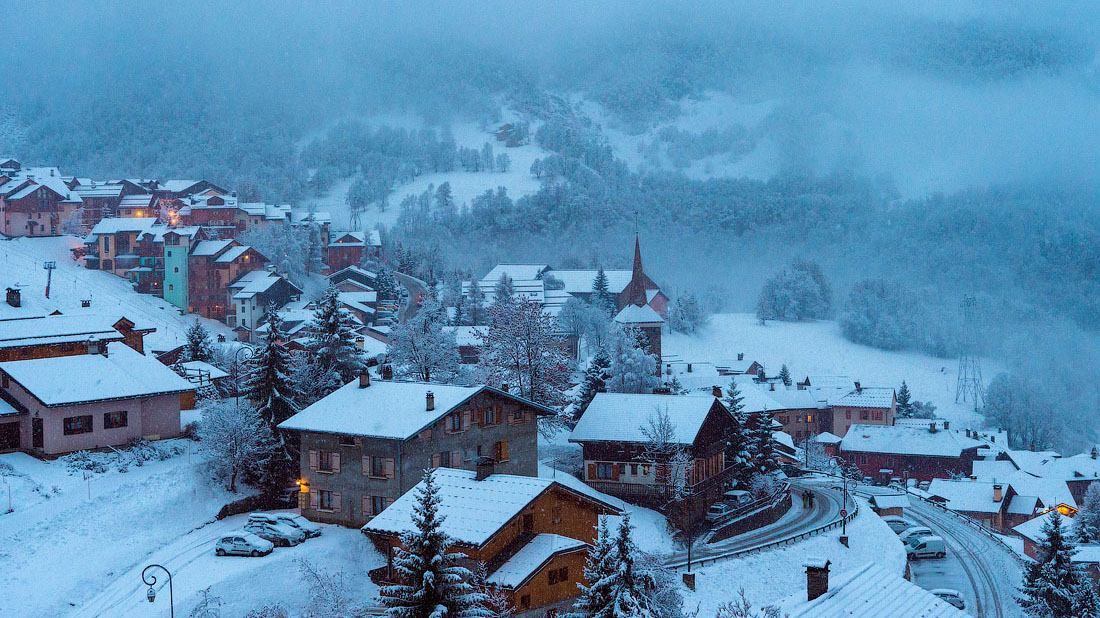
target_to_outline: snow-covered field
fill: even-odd
[[[713,316],[705,330],[695,335],[665,334],[662,341],[662,355],[686,361],[702,362],[736,358],[737,353],[744,352],[746,360],[756,360],[764,365],[770,375],[777,374],[782,364],[787,364],[794,379],[801,380],[807,375],[846,375],[868,386],[899,386],[905,379],[915,400],[930,401],[937,406],[937,415],[960,424],[980,425],[981,420],[970,405],[955,402],[957,359],[937,358],[916,352],[890,352],[853,343],[843,338],[837,324],[831,321],[797,323],[769,322],[762,327],[752,314],[719,314]],[[982,369],[987,381],[998,372],[1000,365],[988,359],[982,359]]]
[[[836,576],[870,562],[899,576],[903,574],[906,561],[905,553],[897,537],[877,515],[873,514],[865,502],[861,502],[859,514],[848,524],[849,548],[839,543],[840,529],[833,530],[792,545],[719,562],[692,569],[696,574],[696,592],[683,588],[685,610],[692,611],[699,607],[699,616],[714,616],[718,606],[735,598],[739,589],[743,588],[748,599],[757,607],[774,603],[792,594],[805,591],[806,579],[803,564],[808,557],[819,557],[832,561],[831,572]]]
[[[549,154],[532,142],[520,147],[506,148],[502,142],[497,142],[493,132],[481,128],[475,123],[456,123],[451,128],[458,147],[479,148],[486,142],[492,144],[495,154],[507,153],[511,160],[511,169],[507,172],[466,172],[459,169],[451,172],[425,174],[396,188],[390,197],[388,206],[384,212],[375,204],[359,215],[362,229],[373,229],[380,225],[392,227],[400,214],[400,203],[407,195],[420,195],[431,185],[436,186],[449,181],[456,204],[460,207],[466,206],[475,196],[502,186],[506,188],[510,197],[514,199],[537,192],[541,184],[529,171],[533,160]],[[332,216],[334,229],[350,229],[350,215],[346,202],[346,196],[354,178],[339,180],[326,195],[305,201],[304,206],[314,205],[318,211],[328,211]],[[371,119],[376,123],[407,127],[411,121],[400,122],[384,119]],[[501,123],[515,119],[507,116]]]
[[[0,239],[0,288],[18,285],[22,291],[23,305],[29,309],[57,309],[67,315],[83,312],[124,316],[137,321],[155,326],[157,330],[145,339],[146,351],[171,349],[183,343],[185,330],[197,319],[201,319],[211,333],[224,333],[230,339],[234,338],[232,331],[222,323],[181,314],[179,309],[156,296],[135,293],[128,280],[103,271],[89,270],[72,259],[71,249],[81,243],[74,236],[41,238]],[[57,266],[53,272],[50,299],[44,297],[46,274],[42,263],[53,260]],[[80,307],[83,300],[91,300],[90,308]]]

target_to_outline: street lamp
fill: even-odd
[[[233,379],[235,399],[235,407],[239,411],[239,397],[240,391],[239,376],[240,366],[243,361],[249,360],[255,356],[255,351],[250,347],[246,345],[241,345],[233,354],[234,361],[233,366]],[[245,353],[243,359],[241,357],[242,353]]]
[[[157,582],[157,577],[153,574],[147,574],[150,569],[158,568],[162,570],[167,574],[170,594],[170,617],[174,618],[174,599],[172,575],[165,566],[157,564],[151,564],[144,568],[141,575],[143,582],[149,587],[146,594],[147,599],[151,603],[155,602],[156,594],[156,590],[154,587]]]

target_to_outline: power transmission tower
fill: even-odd
[[[974,315],[975,301],[974,296],[966,295],[961,303],[962,319],[961,354],[960,354],[955,402],[960,403],[972,401],[976,412],[983,405],[985,400],[984,387],[979,359],[975,354],[976,340]]]

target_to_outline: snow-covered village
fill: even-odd
[[[1100,170],[1095,155],[1100,129],[1100,15],[1092,3],[969,3],[489,2],[164,3],[97,0],[79,4],[16,3],[0,9],[10,36],[0,38],[0,617],[358,618],[1100,618]]]

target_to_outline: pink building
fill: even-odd
[[[194,385],[152,357],[146,356],[121,343],[104,343],[101,353],[94,353],[0,363],[0,450],[20,449],[44,455],[55,455],[80,450],[122,445],[139,438],[159,439],[179,436],[181,403],[186,407],[194,399]]]

